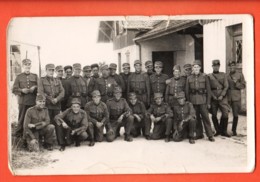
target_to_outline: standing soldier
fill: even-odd
[[[31,60],[25,58],[22,62],[22,67],[23,65],[24,72],[18,75],[15,80],[12,91],[17,97],[18,95],[19,112],[18,119],[18,124],[16,130],[14,131],[14,135],[18,137],[22,137],[23,133],[23,127],[24,119],[27,109],[35,105],[35,100],[37,93],[37,89],[38,77],[37,75],[30,72],[31,68]]]
[[[151,92],[151,98],[153,97],[154,93],[162,93],[164,96],[166,89],[166,80],[169,78],[168,75],[162,73],[163,67],[163,63],[160,61],[156,61],[154,65],[155,69],[155,74],[153,74],[150,76]]]
[[[89,146],[94,146],[95,142],[94,143],[93,132],[93,127],[92,123],[88,122],[88,116],[84,110],[80,109],[81,107],[81,101],[77,98],[73,98],[71,102],[72,106],[65,111],[59,114],[55,117],[57,135],[58,142],[61,147],[60,146],[60,151],[64,151],[66,146],[72,144],[74,140],[75,141],[75,145],[76,147],[80,146],[80,143],[88,138],[88,134],[89,133],[90,142]]]
[[[99,90],[101,94],[101,99],[104,103],[105,102],[109,99],[113,98],[113,91],[117,84],[114,78],[110,77],[109,76],[109,69],[108,65],[103,65],[101,68],[102,75],[101,77],[96,79],[95,90]]]
[[[138,100],[142,101],[145,105],[147,109],[150,105],[150,85],[149,76],[148,78],[147,74],[142,74],[141,71],[142,71],[141,68],[142,64],[140,60],[137,60],[134,62],[135,72],[130,75],[128,81],[128,86],[127,93],[134,92],[136,93]]]
[[[192,103],[186,101],[184,92],[179,92],[177,96],[177,98],[178,104],[173,107],[174,117],[174,125],[173,123],[174,128],[173,141],[174,141],[178,142],[183,140],[188,137],[189,138],[189,142],[190,144],[194,144],[195,143],[196,127],[196,113],[193,107]]]
[[[235,61],[231,61],[230,63],[229,61],[230,72],[228,75],[229,90],[228,91],[228,99],[230,104],[232,108],[233,117],[233,121],[232,128],[233,136],[236,136],[237,134],[236,130],[237,130],[238,119],[238,115],[241,107],[241,89],[244,89],[246,85],[245,78],[244,80],[244,75],[236,70],[236,63]]]
[[[147,135],[145,135],[145,120],[146,110],[144,105],[143,102],[139,101],[137,98],[135,93],[133,92],[132,92],[128,94],[129,106],[131,109],[133,113],[134,119],[133,128],[132,126],[131,134],[133,137],[137,137],[140,136],[142,129],[142,133],[147,139]]]
[[[36,105],[28,109],[25,116],[24,127],[24,139],[26,139],[28,146],[30,151],[38,151],[39,149],[39,139],[44,136],[44,146],[49,150],[53,150],[54,134],[54,129],[55,129],[54,125],[50,124],[50,120],[48,110],[45,106],[45,104],[46,98],[42,95],[37,95],[36,100]]]
[[[85,110],[89,117],[90,122],[92,122],[94,129],[94,135],[95,141],[102,142],[103,140],[103,133],[104,127],[107,123],[109,119],[109,115],[107,107],[105,103],[101,101],[101,96],[99,91],[98,90],[94,90],[92,93],[92,101],[88,102],[85,106]]]
[[[172,116],[173,118],[173,113],[170,107],[167,103],[163,102],[163,97],[162,93],[155,93],[154,96],[155,103],[150,105],[152,106],[147,111],[150,118],[147,121],[147,125],[146,129],[147,135],[150,130],[151,126],[151,122],[155,124],[154,125],[153,131],[151,135],[151,139],[156,140],[160,139],[165,138],[165,142],[169,142],[170,140],[170,136],[172,128],[173,123]]]
[[[125,83],[121,75],[119,75],[116,73],[117,67],[118,66],[114,63],[111,63],[109,66],[110,73],[110,77],[114,78],[118,85],[119,86],[121,87],[124,92],[125,89]]]
[[[211,88],[211,109],[212,119],[216,132],[215,136],[221,135],[224,136],[229,137],[231,136],[227,133],[228,121],[229,107],[228,103],[227,94],[228,87],[228,82],[226,74],[222,72],[219,72],[220,65],[220,61],[218,60],[214,60],[212,61],[213,73],[209,74],[208,75]],[[217,114],[219,108],[222,114],[220,121],[220,124],[218,121]]]
[[[38,93],[45,96],[46,98],[46,106],[48,109],[49,114],[50,118],[51,124],[55,124],[54,121],[54,117],[61,112],[61,100],[63,99],[64,95],[64,90],[61,81],[58,79],[53,77],[55,68],[54,64],[48,64],[45,66],[46,70],[46,76],[41,78],[40,77],[38,88]]]
[[[147,71],[144,73],[150,78],[151,75],[154,74],[153,67],[153,62],[149,60],[145,62],[145,67]]]
[[[99,65],[97,64],[92,64],[91,67],[92,72],[92,76],[95,80],[96,79],[100,77],[99,72]]]
[[[91,93],[93,92],[95,85],[95,80],[92,76],[91,78],[91,68],[90,66],[86,66],[84,67],[83,68],[83,77],[86,83],[87,91],[87,101],[88,103],[91,99],[92,98]]]
[[[64,92],[65,92],[64,97],[61,104],[62,104],[61,106],[61,110],[64,111],[67,109],[69,104],[68,105],[69,96],[70,96],[68,92],[69,88],[69,77],[70,79],[73,73],[73,71],[72,66],[68,65],[64,67],[65,77],[63,80],[62,86],[63,84]]]
[[[67,81],[69,82],[68,89],[68,93],[69,97],[68,104],[67,106],[69,107],[71,106],[71,102],[73,98],[78,98],[81,102],[81,106],[83,109],[87,101],[87,86],[85,81],[81,75],[81,64],[77,63],[75,63],[74,65],[73,63],[73,68],[74,72],[73,76]]]
[[[213,142],[215,141],[211,127],[211,125],[208,112],[208,108],[210,108],[210,104],[211,98],[210,91],[211,93],[209,81],[207,75],[204,74],[200,72],[201,67],[201,63],[200,60],[195,60],[193,64],[193,73],[187,78],[186,85],[186,92],[187,100],[191,102],[195,108],[197,121],[196,125],[197,129],[196,134],[196,138],[199,139],[203,138],[203,128],[201,120],[199,118],[203,117],[202,118],[206,133],[209,140],[209,141]]]
[[[178,105],[177,97],[179,93],[183,91],[184,93],[185,89],[186,80],[185,78],[180,76],[181,74],[180,66],[179,65],[175,65],[173,68],[173,78],[170,79],[169,83],[168,83],[166,88],[165,99],[168,104],[173,108],[173,106]]]
[[[125,132],[125,136],[124,140],[130,142],[133,140],[130,134],[131,130],[133,126],[134,118],[132,114],[132,111],[129,106],[127,102],[124,98],[121,98],[122,94],[122,89],[119,87],[115,87],[114,92],[114,98],[108,100],[106,104],[107,104],[108,110],[110,114],[109,117],[109,121],[107,127],[108,131],[112,129],[114,135],[110,135],[106,137],[108,142],[112,142],[117,136],[117,132],[120,131],[121,126],[124,126]]]
[[[130,69],[130,65],[129,63],[125,63],[121,66],[123,67],[123,73],[120,73],[120,74],[124,81],[125,87],[125,88],[122,93],[123,97],[124,98],[126,99],[127,97],[127,93],[128,79],[131,74]]]
[[[192,72],[192,68],[191,64],[186,64],[183,66],[184,72],[181,76],[182,78],[183,76],[186,82],[186,79],[190,76]]]
[[[66,84],[66,79],[63,78],[63,68],[60,64],[59,66],[56,66],[55,70],[56,74],[56,78],[60,80],[64,89],[65,94],[63,95],[65,95],[63,99],[61,101],[61,111],[62,111],[66,110],[67,106],[66,108],[67,103],[66,96],[66,89],[65,89],[67,85]]]
[[[65,78],[66,80],[70,78],[71,77],[73,73],[72,66],[68,65],[64,67],[65,75],[66,75]]]

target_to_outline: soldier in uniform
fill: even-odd
[[[196,127],[196,113],[192,104],[192,103],[186,101],[185,94],[182,90],[181,92],[179,92],[177,96],[177,100],[178,104],[173,107],[174,119],[173,127],[174,129],[173,137],[173,141],[179,142],[187,138],[189,138],[189,142],[190,144],[194,144],[195,143]]]
[[[73,71],[72,66],[68,65],[64,67],[65,77],[62,81],[63,89],[64,87],[64,93],[65,91],[64,97],[61,104],[61,110],[64,111],[70,106],[68,106],[69,104],[68,105],[69,96],[70,96],[68,92],[70,82],[69,84],[69,77],[70,79],[73,73]]]
[[[170,136],[172,128],[173,122],[173,118],[172,120],[173,114],[173,113],[170,107],[167,103],[163,102],[163,97],[162,93],[154,93],[154,97],[155,103],[151,105],[149,109],[147,111],[150,119],[147,120],[148,124],[147,125],[146,132],[150,131],[151,127],[151,122],[155,124],[154,125],[153,131],[151,135],[151,139],[156,140],[160,139],[165,138],[165,142],[169,142],[170,140]]]
[[[112,142],[117,137],[116,133],[119,131],[122,126],[124,126],[125,132],[125,136],[124,140],[130,142],[133,140],[130,133],[133,126],[134,118],[133,114],[132,116],[132,111],[129,106],[126,100],[127,99],[121,98],[122,94],[122,89],[119,87],[115,87],[114,90],[114,98],[108,100],[106,104],[107,104],[108,110],[110,114],[109,117],[109,121],[107,125],[107,131],[112,130],[114,134],[114,135],[107,136],[107,140],[108,142]]]
[[[230,137],[230,136],[227,132],[228,120],[229,108],[227,96],[228,84],[228,82],[226,74],[222,72],[219,72],[220,65],[220,61],[218,60],[214,60],[212,61],[213,73],[209,74],[208,74],[211,90],[211,109],[212,119],[216,132],[215,136],[221,135],[223,136]],[[218,109],[220,109],[222,115],[219,123],[217,116]]]
[[[102,75],[101,77],[96,79],[95,90],[99,90],[101,94],[101,99],[105,104],[107,100],[113,98],[113,91],[117,84],[114,78],[110,77],[109,76],[109,69],[108,65],[103,65],[101,68]]]
[[[117,67],[118,66],[114,63],[111,63],[109,66],[110,73],[110,77],[114,78],[117,83],[117,85],[121,87],[123,91],[124,91],[126,87],[125,88],[125,83],[121,75],[119,75],[116,73]]]
[[[232,108],[233,117],[233,121],[232,128],[233,136],[236,136],[237,134],[236,130],[237,130],[238,119],[238,115],[241,107],[241,90],[245,88],[246,84],[244,77],[244,75],[236,70],[236,62],[234,61],[230,61],[229,64],[230,69],[230,73],[227,76],[229,85],[228,94],[228,99],[230,104]]]
[[[24,119],[27,109],[35,105],[35,100],[37,93],[37,89],[38,77],[37,75],[30,72],[31,66],[31,60],[25,58],[22,62],[22,67],[23,65],[24,72],[18,75],[15,80],[13,86],[12,91],[17,97],[18,95],[19,112],[18,119],[18,123],[17,127],[14,132],[14,135],[18,137],[22,137],[23,133],[23,127]]]
[[[146,113],[146,109],[143,103],[144,102],[139,101],[137,98],[136,94],[134,92],[130,92],[132,93],[129,93],[128,98],[129,107],[130,107],[133,113],[134,119],[134,121],[133,126],[131,130],[131,134],[133,137],[137,137],[141,135],[141,130],[144,137],[145,135],[146,137],[145,132],[145,125]]]
[[[183,66],[184,72],[181,76],[182,78],[183,76],[186,82],[186,79],[190,76],[192,72],[192,68],[191,64],[186,64]]]
[[[109,113],[107,107],[105,103],[101,101],[101,95],[99,91],[98,90],[94,90],[92,93],[92,101],[88,102],[85,106],[85,110],[89,117],[90,123],[91,121],[94,127],[94,135],[95,141],[102,142],[103,140],[103,133],[104,127],[107,123],[109,119]]]
[[[65,74],[65,76],[66,74],[65,79],[68,79],[72,76],[73,72],[72,66],[68,65],[64,67]]]
[[[141,66],[142,64],[140,60],[137,60],[134,62],[135,72],[130,75],[128,81],[128,86],[127,93],[134,92],[136,93],[138,100],[142,101],[145,105],[147,109],[150,105],[150,85],[149,76],[148,78],[147,74],[142,74],[141,71]]]
[[[65,90],[66,86],[66,79],[63,78],[64,70],[62,66],[61,65],[57,65],[59,66],[56,66],[55,70],[56,74],[56,78],[60,80],[64,89],[64,97],[61,101],[61,111],[62,111],[66,110],[67,106],[66,108],[67,103],[66,96],[66,88]]]
[[[41,95],[37,95],[36,100],[36,105],[28,109],[25,116],[24,125],[24,131],[23,136],[25,140],[26,140],[28,145],[29,151],[38,151],[39,149],[39,145],[40,141],[39,141],[43,136],[44,142],[44,146],[49,150],[53,150],[54,134],[54,129],[55,129],[54,125],[50,124],[50,120],[48,110],[45,106],[45,102],[46,100],[45,96]]]
[[[122,93],[123,96],[122,97],[126,99],[127,97],[127,93],[128,79],[131,74],[130,69],[130,65],[129,63],[125,63],[122,65],[123,69],[123,73],[120,73],[120,74],[124,81],[125,87],[125,88]]]
[[[165,99],[168,104],[173,108],[173,106],[178,105],[177,96],[179,93],[183,91],[184,93],[185,89],[186,79],[182,77],[181,76],[181,72],[180,67],[179,65],[175,65],[173,68],[173,78],[171,78],[169,83],[168,83],[166,88]]]
[[[92,97],[91,94],[94,90],[95,86],[95,80],[92,76],[91,78],[91,66],[87,66],[83,67],[83,77],[86,83],[87,91],[87,102],[89,102],[90,101]]]
[[[94,146],[95,142],[94,143],[93,132],[93,124],[88,121],[88,117],[87,113],[83,110],[81,108],[81,101],[77,98],[73,98],[71,102],[72,106],[65,111],[59,114],[55,117],[57,136],[58,142],[61,147],[60,146],[60,151],[64,151],[66,146],[71,145],[74,141],[76,147],[80,146],[80,143],[88,138],[88,132],[90,136],[89,135],[90,141],[89,146]]]
[[[100,77],[99,74],[99,65],[97,64],[92,64],[91,67],[92,72],[92,76],[95,80],[96,79]]]
[[[154,74],[153,67],[153,62],[149,60],[145,62],[145,67],[147,71],[144,73],[150,78],[151,75]]]
[[[73,76],[67,81],[69,82],[68,89],[68,93],[69,97],[68,104],[67,106],[69,107],[71,106],[71,102],[73,98],[78,98],[81,102],[81,109],[84,109],[84,107],[87,101],[87,85],[85,81],[81,75],[81,64],[77,63],[75,63],[74,65],[73,63],[73,68],[74,72]]]
[[[60,80],[56,78],[53,77],[55,68],[54,64],[48,64],[45,66],[46,70],[46,76],[41,78],[40,78],[38,86],[38,93],[45,96],[46,98],[46,106],[48,109],[49,114],[51,123],[55,125],[54,118],[56,115],[60,113],[61,109],[61,100],[63,99],[64,95],[64,89]]]
[[[152,99],[154,93],[162,93],[164,96],[166,89],[166,80],[169,79],[168,75],[162,73],[163,67],[163,63],[160,61],[156,61],[154,64],[155,70],[155,74],[152,74],[150,77],[151,96]]]
[[[196,117],[197,121],[196,126],[196,139],[200,139],[204,137],[203,134],[203,127],[200,118],[202,118],[206,133],[209,140],[209,141],[213,142],[215,141],[211,127],[211,125],[208,112],[208,108],[210,108],[211,95],[209,94],[211,93],[210,86],[208,78],[205,74],[200,72],[201,67],[201,63],[200,60],[195,60],[193,64],[193,73],[187,78],[186,85],[186,92],[187,100],[191,102],[193,105],[196,112]]]

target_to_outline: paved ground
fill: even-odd
[[[236,172],[249,171],[252,166],[248,162],[247,128],[246,117],[240,117],[238,133],[240,134],[239,136],[230,138],[220,137],[216,137],[216,143],[209,142],[207,139],[198,140],[195,145],[189,144],[188,140],[179,143],[171,142],[166,144],[163,140],[157,141],[148,141],[142,138],[137,138],[131,143],[125,142],[122,137],[112,143],[102,142],[104,143],[98,143],[93,147],[89,147],[87,142],[83,143],[81,147],[69,147],[63,152],[56,150],[47,154],[46,157],[51,161],[47,166],[43,166],[31,169],[19,169],[14,172],[19,175],[58,174],[113,174],[136,173],[184,173],[207,172]],[[230,132],[231,123],[229,123],[229,130]]]

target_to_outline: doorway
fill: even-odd
[[[155,61],[161,61],[163,64],[164,65],[162,73],[166,74],[171,78],[173,75],[173,71],[172,71],[174,64],[175,66],[174,61],[175,63],[174,56],[174,51],[153,51],[152,53],[152,57],[153,65]]]

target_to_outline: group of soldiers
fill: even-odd
[[[183,65],[183,74],[179,65],[173,66],[173,77],[171,78],[167,75],[162,73],[163,64],[160,60],[155,62],[149,61],[145,62],[146,73],[142,71],[142,63],[139,59],[134,62],[134,72],[130,72],[130,63],[123,63],[123,73],[116,74],[117,65],[113,63],[99,67],[98,63],[83,67],[78,63],[64,67],[51,64],[45,66],[46,76],[41,78],[30,72],[31,66],[31,60],[25,58],[22,62],[24,72],[16,77],[13,87],[13,93],[19,97],[19,120],[14,135],[24,139],[30,151],[37,150],[40,142],[47,150],[53,150],[54,139],[56,139],[60,147],[60,151],[64,151],[67,146],[75,142],[75,146],[79,146],[82,141],[89,140],[89,146],[94,146],[95,142],[101,142],[105,139],[110,143],[120,136],[120,128],[125,127],[124,140],[130,142],[136,137],[141,135],[148,140],[165,139],[165,142],[174,141],[181,141],[188,138],[190,143],[194,144],[195,140],[204,138],[203,125],[209,141],[214,142],[214,137],[219,135],[230,137],[227,131],[229,110],[231,105],[233,115],[232,134],[237,135],[237,127],[241,101],[241,89],[245,89],[245,82],[243,74],[236,70],[236,61],[229,62],[230,72],[227,74],[219,71],[220,67],[220,60],[212,60],[213,72],[207,75],[201,72],[201,62],[197,59],[191,64]],[[212,130],[209,115],[210,111],[215,130]],[[218,110],[222,113],[220,121],[217,116]],[[56,77],[53,76],[56,71]]]

